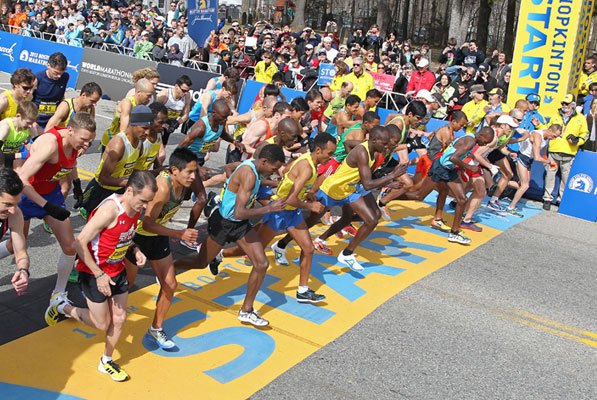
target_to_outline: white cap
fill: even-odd
[[[149,35],[150,34],[146,31],[142,31],[141,36]]]
[[[507,115],[502,115],[497,119],[497,123],[500,124],[507,124],[513,128],[517,128],[519,126],[518,125],[511,116]]]
[[[415,97],[418,99],[422,99],[427,101],[431,103],[436,102],[437,102],[437,100],[429,91],[425,89],[420,89],[422,90],[419,90]]]
[[[426,67],[429,65],[429,60],[427,58],[423,57],[421,57],[417,63],[416,66],[421,68]]]

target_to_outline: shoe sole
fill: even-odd
[[[461,241],[448,239],[448,241],[452,243],[456,243],[462,245],[466,245],[464,246],[470,245],[472,241],[470,242],[463,242]]]
[[[431,225],[431,228],[438,231],[446,233],[449,232],[450,228],[443,229],[437,226]]]
[[[175,342],[172,346],[168,347],[163,345],[159,343],[157,339],[154,338],[151,334],[147,333],[147,336],[153,340],[160,348],[164,350],[168,350],[176,347],[176,346]]]
[[[53,307],[54,306],[49,306],[46,310],[44,314],[44,319],[48,326],[53,326],[57,324],[58,322],[59,314],[57,310],[57,308],[55,311],[57,315],[55,319],[50,317],[49,315],[48,315],[51,310]]]
[[[118,382],[122,382],[128,379],[130,377],[128,376],[124,377],[123,379],[119,379],[114,376],[100,366],[97,367],[98,371],[104,374],[106,374],[110,376],[112,380]]]
[[[355,268],[353,263],[353,266],[352,266],[348,263],[344,261],[339,260],[337,261],[344,265],[348,267],[352,270],[356,272],[360,272],[364,271],[364,267],[359,268]]]
[[[261,325],[253,323],[252,321],[244,320],[240,318],[238,318],[239,321],[244,324],[248,324],[257,327],[264,327],[269,325],[269,322],[268,322],[265,324]]]
[[[301,303],[305,303],[316,304],[324,301],[325,299],[326,298],[319,300],[302,299],[298,299],[297,297],[297,302]]]

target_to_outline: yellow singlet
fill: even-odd
[[[101,145],[106,146],[112,137],[119,133],[120,129],[120,114],[117,107],[114,113],[114,116],[111,124],[107,130],[105,131],[101,140]],[[128,98],[131,103],[131,109],[137,105],[134,95]]]
[[[358,168],[349,166],[347,162],[348,156],[338,168],[335,173],[326,178],[320,188],[324,193],[333,199],[338,200],[345,199],[355,192],[355,185],[360,182],[360,176]],[[369,148],[369,142],[366,142],[359,145],[364,147],[367,153],[369,167],[372,167],[375,161],[371,156]]]
[[[277,193],[271,197],[273,201],[281,197],[287,198],[294,183],[289,176],[294,167],[303,160],[307,160],[312,171],[312,175],[311,177],[300,190],[298,196],[299,200],[304,200],[306,196],[306,192],[310,190],[317,178],[317,169],[313,162],[312,157],[310,152],[302,154],[298,159],[296,159],[292,164],[288,171],[284,176],[278,186]],[[293,210],[297,208],[286,204],[285,210]]]
[[[149,139],[144,140],[143,150],[143,154],[139,158],[136,163],[134,167],[135,170],[150,170],[156,159],[159,153],[160,147],[161,149],[162,140],[161,136],[158,134],[156,142],[152,143]]]
[[[123,139],[125,147],[124,153],[122,157],[117,163],[111,176],[115,178],[127,178],[131,175],[140,156],[140,153],[143,147],[143,143],[140,143],[137,148],[133,147],[128,138],[124,132],[120,132],[115,136],[119,136]],[[104,162],[104,158],[102,157],[95,175],[95,178],[99,186],[106,189],[115,191],[123,188],[120,187],[108,186],[101,184],[99,178]]]
[[[17,112],[18,105],[16,101],[9,90],[5,90],[3,93],[5,94],[7,98],[8,104],[7,108],[4,113],[0,115],[0,120],[2,120],[6,118],[11,118],[16,116]]]

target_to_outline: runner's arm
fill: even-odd
[[[312,203],[299,199],[298,196],[301,190],[305,185],[308,180],[312,178],[312,171],[307,160],[300,160],[293,168],[291,172],[296,174],[293,178],[293,184],[287,198],[287,204],[294,207],[311,210],[313,211],[317,203]]]
[[[398,167],[390,173],[378,179],[372,179],[371,172],[371,168],[369,165],[368,155],[364,147],[359,147],[348,154],[346,161],[349,166],[356,165],[358,169],[361,183],[365,190],[371,190],[385,185],[393,181],[397,177],[403,174],[404,172],[400,173],[400,171],[405,170],[405,167],[399,169]]]
[[[246,206],[249,201],[252,190],[256,183],[256,179],[255,175],[248,166],[243,166],[236,171],[231,179],[231,183],[228,189],[229,190],[233,183],[237,183],[236,200],[234,208],[234,218],[241,220],[249,220],[255,218],[259,218],[266,214],[273,212],[280,211],[285,203],[285,199],[279,199],[263,207],[257,208],[247,208]]]
[[[265,136],[266,131],[265,122],[263,121],[257,121],[250,125],[247,129],[243,135],[242,143],[245,147],[246,153],[250,154],[254,154],[256,149],[254,147],[258,141],[261,137]]]
[[[164,178],[158,176],[157,183],[158,189],[152,201],[147,206],[143,220],[143,229],[148,232],[159,235],[181,239],[185,230],[176,230],[168,228],[156,222],[156,220],[162,210],[164,205],[168,200],[170,196],[170,191],[168,183]]]
[[[545,165],[549,164],[549,161],[541,155],[541,147],[542,137],[543,133],[539,131],[532,131],[531,135],[533,139],[533,159]]]
[[[121,102],[118,107],[120,111],[120,121],[119,132],[125,132],[129,125],[130,119],[130,114],[132,109],[132,105],[129,99],[125,97]],[[115,134],[117,133],[112,133]]]
[[[477,167],[464,163],[460,158],[473,148],[476,142],[473,137],[464,137],[458,141],[454,144],[455,152],[451,155],[450,160],[454,165],[458,166],[463,169],[467,169],[471,170],[472,167],[478,168]],[[479,150],[476,151],[479,152]]]
[[[23,194],[36,204],[43,208],[47,202],[41,195],[37,193],[29,181],[46,163],[52,160],[54,156],[57,156],[58,150],[58,145],[54,135],[43,135],[31,145],[30,155],[26,160],[23,165],[17,168],[17,172],[24,186],[23,190]]]
[[[181,115],[177,120],[179,124],[183,124],[185,122],[189,119],[190,109],[191,100],[190,93],[186,93],[185,96],[185,105],[182,111]]]
[[[209,92],[205,91],[201,97],[200,100],[201,106],[200,117],[204,117],[204,116],[208,115],[208,109],[211,103],[211,95]]]
[[[184,138],[179,144],[178,147],[189,147],[195,140],[195,139],[204,137],[206,127],[204,122],[201,119],[194,123],[188,133]]]
[[[8,224],[10,228],[10,235],[14,251],[15,262],[17,270],[14,275],[12,280],[13,286],[18,294],[24,293],[26,291],[29,279],[30,260],[27,252],[26,239],[24,233],[24,221],[22,213],[18,207],[17,207],[14,214],[9,215],[8,220]]]
[[[59,104],[56,111],[49,120],[44,131],[45,132],[58,125],[67,118],[70,109],[67,103],[64,101]]]
[[[157,94],[156,99],[155,101],[160,103],[164,104],[167,102],[168,96],[168,89],[163,89]]]
[[[126,178],[116,178],[111,176],[119,160],[123,157],[125,149],[123,139],[116,135],[108,144],[102,157],[104,160],[98,179],[100,184],[108,186],[125,187],[128,181]]]

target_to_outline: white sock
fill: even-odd
[[[64,307],[68,304],[66,303],[62,303],[57,306],[57,311],[61,314],[65,315],[66,314],[64,310]]]
[[[163,329],[159,328],[154,328],[153,325],[150,325],[150,330],[156,332],[154,331],[159,331]]]
[[[7,240],[0,243],[0,259],[2,259],[11,255],[11,254],[8,249],[7,244],[8,244],[8,240]]]
[[[298,293],[301,294],[302,294],[308,291],[309,289],[309,287],[307,286],[298,286]]]
[[[113,358],[110,356],[102,355],[101,359],[103,363],[108,363],[106,362],[112,361]]]
[[[490,198],[490,202],[494,202],[498,200],[498,197],[497,196],[493,196]]]
[[[70,256],[63,253],[61,253],[57,264],[57,278],[56,285],[53,292],[65,292],[69,276],[74,264],[75,259],[75,255]]]

